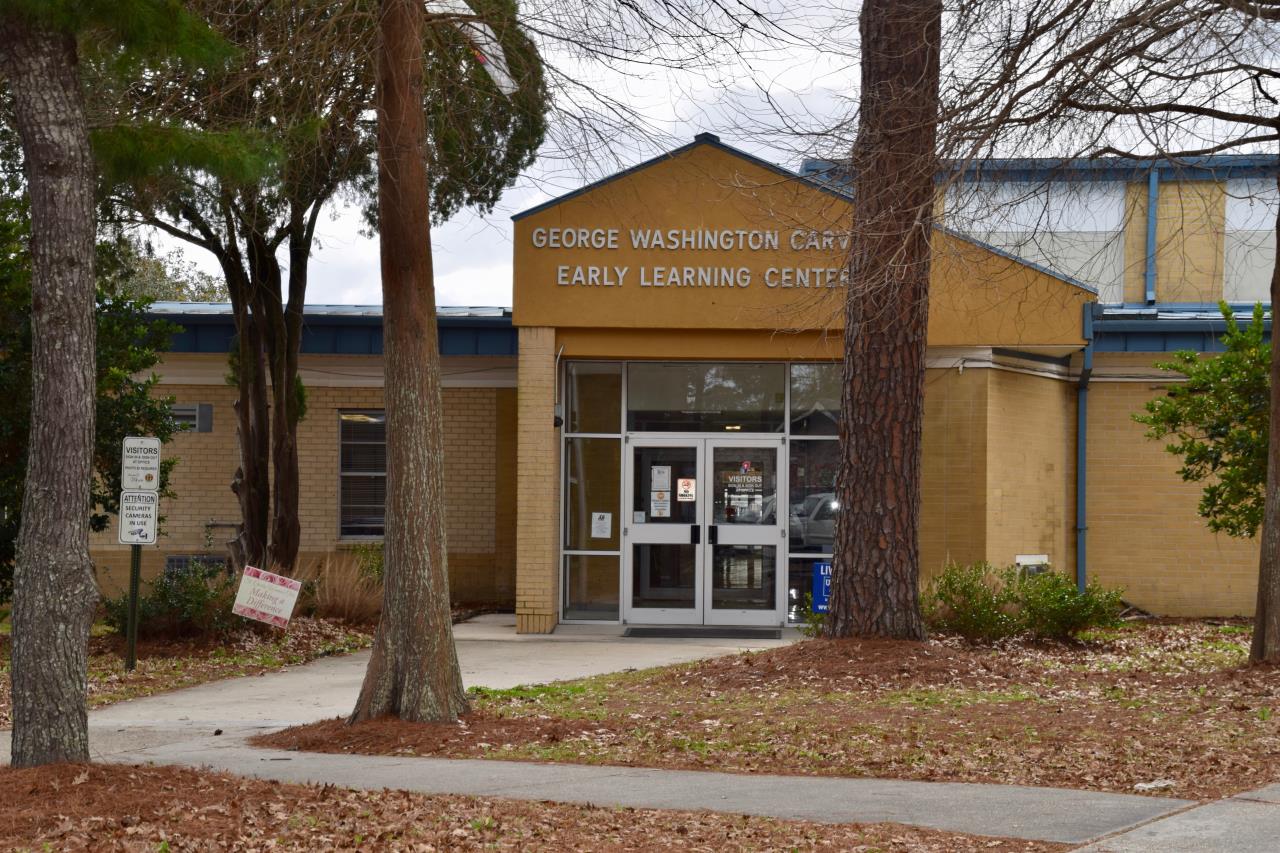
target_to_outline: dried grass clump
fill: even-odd
[[[383,591],[381,581],[370,574],[357,554],[343,552],[331,552],[303,564],[297,578],[304,582],[307,595],[306,605],[317,617],[337,619],[355,625],[366,625],[376,622],[381,612]]]

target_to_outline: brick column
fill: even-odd
[[[547,327],[521,327],[519,333],[517,408],[516,608],[518,633],[551,633],[558,619],[559,431],[553,426],[555,399],[555,329]]]

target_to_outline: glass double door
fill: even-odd
[[[785,531],[778,513],[782,439],[632,438],[625,443],[623,618],[629,623],[734,625],[777,625],[784,618],[779,607],[778,581]]]

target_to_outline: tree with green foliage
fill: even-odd
[[[96,59],[124,74],[139,77],[145,57],[169,53],[206,61],[221,52],[221,44],[175,0],[0,0],[0,69],[12,101],[12,123],[21,143],[31,224],[27,248],[30,258],[31,418],[14,576],[11,666],[13,721],[11,762],[16,767],[89,759],[86,698],[88,637],[98,596],[88,550],[95,442],[95,413],[97,393],[95,301],[95,168],[81,74],[82,61]]]
[[[1226,302],[1219,306],[1227,325],[1221,340],[1225,351],[1208,359],[1193,351],[1176,351],[1171,361],[1157,363],[1158,368],[1178,375],[1180,380],[1163,395],[1146,403],[1145,412],[1134,414],[1134,420],[1147,426],[1147,437],[1158,440],[1171,439],[1165,450],[1183,460],[1178,472],[1185,481],[1205,483],[1198,510],[1211,530],[1246,539],[1256,535],[1264,517],[1269,427],[1271,345],[1266,336],[1263,305],[1255,305],[1250,323],[1241,325]]]
[[[378,26],[377,5],[360,0],[273,0],[252,4],[233,4],[220,0],[194,0],[189,6],[237,49],[236,59],[217,73],[164,73],[149,87],[124,87],[107,99],[139,129],[120,143],[109,162],[120,181],[111,201],[123,220],[150,226],[212,254],[222,269],[237,331],[232,358],[240,463],[231,485],[240,503],[241,529],[230,547],[237,564],[269,564],[287,573],[294,567],[300,545],[298,424],[305,412],[306,395],[297,370],[309,263],[320,213],[340,195],[365,207],[370,228],[377,228],[375,180],[374,60]],[[429,129],[425,150],[433,217],[442,221],[467,204],[489,209],[532,158],[543,138],[546,95],[536,51],[514,22],[515,4],[509,0],[477,0],[471,5],[494,24],[513,73],[524,83],[510,100],[493,91],[466,41],[442,14],[441,25],[423,29],[422,110]],[[140,152],[164,147],[171,132],[194,126],[216,134],[223,146],[199,162],[176,159],[168,172],[145,171],[134,180],[132,166]]]

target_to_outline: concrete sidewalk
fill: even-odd
[[[242,775],[291,782],[335,782],[344,786],[376,790],[391,788],[438,794],[459,794],[643,808],[701,810],[833,823],[886,821],[950,831],[1079,844],[1169,815],[1193,805],[1190,801],[1080,791],[1011,786],[740,774],[522,762],[319,754],[250,748],[235,738],[171,744],[110,756],[108,760],[211,767]]]
[[[355,703],[368,653],[324,660],[279,673],[224,681],[106,707],[90,713],[91,747],[95,760],[123,763],[161,763],[213,768],[282,781],[336,782],[350,786],[642,807],[694,809],[833,822],[894,822],[953,831],[1080,844],[1104,839],[1092,852],[1280,850],[1280,791],[1270,790],[1198,807],[1185,800],[1013,786],[733,774],[489,761],[316,754],[251,749],[244,740],[255,733],[346,714]],[[515,636],[513,616],[489,616],[456,627],[458,654],[467,686],[506,687],[605,672],[664,665],[787,643],[780,641],[622,639],[616,631],[563,629],[552,636]],[[7,763],[8,737],[0,746]]]

